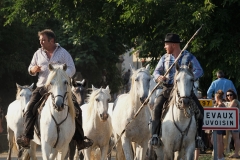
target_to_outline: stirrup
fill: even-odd
[[[199,136],[197,136],[196,139],[195,144],[196,142],[196,148],[198,148],[202,150],[204,150],[204,146],[205,146],[203,141],[201,137]]]
[[[150,140],[150,144],[155,148],[160,148],[158,147],[163,146],[163,144],[161,140],[157,134],[154,134]],[[154,137],[155,139],[153,142]]]

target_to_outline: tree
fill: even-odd
[[[79,68],[84,68],[87,72],[94,71],[94,77],[99,77],[101,70],[105,69],[116,68],[114,63],[118,62],[118,56],[128,49],[132,47],[139,50],[141,58],[152,57],[152,65],[154,68],[160,56],[164,54],[163,46],[165,34],[171,32],[177,33],[183,38],[183,46],[203,23],[205,25],[200,32],[190,44],[188,48],[199,60],[204,70],[204,75],[201,79],[200,86],[205,94],[213,78],[213,74],[217,69],[221,69],[225,71],[229,78],[233,80],[238,89],[240,86],[240,74],[237,70],[239,67],[238,60],[240,55],[239,52],[239,15],[238,10],[240,3],[235,0],[206,0],[202,1],[194,0],[186,0],[182,1],[174,0],[130,0],[126,1],[118,0],[94,0],[90,1],[86,0],[75,1],[63,0],[43,1],[21,0],[16,1],[10,0],[4,0],[7,4],[2,10],[9,14],[6,15],[7,25],[19,19],[29,25],[34,24],[41,25],[37,22],[45,22],[50,19],[59,22],[58,34],[63,33],[60,40],[63,45],[68,47],[75,58],[75,61]],[[120,76],[112,76],[117,78],[111,81],[110,88],[116,86]],[[119,70],[113,69],[111,74],[119,74]],[[88,66],[86,70],[85,66]]]

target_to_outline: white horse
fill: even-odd
[[[116,99],[112,117],[112,121],[113,131],[115,135],[119,136],[125,128],[126,124],[131,120],[132,120],[127,127],[119,142],[117,146],[117,155],[119,160],[124,157],[128,160],[133,160],[133,154],[132,149],[131,142],[135,142],[136,146],[137,146],[136,150],[135,159],[139,160],[143,160],[145,158],[148,144],[148,141],[150,137],[150,133],[149,129],[148,124],[150,117],[149,109],[146,106],[142,108],[138,115],[133,120],[133,117],[141,106],[142,104],[148,96],[149,90],[149,83],[151,79],[151,76],[149,72],[149,65],[145,68],[141,68],[137,70],[132,69],[131,84],[131,88],[128,94],[122,94]],[[124,156],[120,154],[123,148]],[[117,138],[119,137],[114,137]]]
[[[175,154],[175,159],[180,160],[180,159],[189,160],[193,160],[194,158],[195,143],[196,129],[197,131],[195,118],[193,113],[197,106],[196,105],[192,98],[193,90],[194,76],[192,70],[192,65],[190,62],[189,66],[184,66],[180,68],[176,64],[176,72],[174,81],[174,85],[173,89],[171,93],[172,98],[169,103],[168,107],[168,111],[162,123],[162,140],[164,145],[163,149],[164,153],[164,160],[173,160],[174,156],[174,152],[177,152],[177,157]]]
[[[8,155],[7,159],[10,160],[13,147],[16,145],[18,152],[18,158],[21,159],[23,150],[16,142],[17,138],[18,137],[23,134],[23,127],[24,123],[23,116],[26,105],[29,101],[32,94],[32,89],[34,85],[33,83],[31,86],[24,85],[26,86],[21,86],[17,84],[16,83],[17,89],[16,100],[9,104],[6,117],[7,122],[7,126],[8,138],[9,146]]]
[[[71,91],[70,80],[68,76],[65,71],[66,71],[67,67],[65,64],[61,66],[53,66],[49,63],[49,68],[50,72],[47,81],[45,85],[49,90],[49,95],[40,115],[40,124],[41,142],[38,138],[34,133],[34,142],[41,145],[42,152],[42,156],[44,160],[53,160],[57,156],[57,160],[63,160],[67,152],[69,147],[69,143],[74,135],[75,129],[75,109],[72,100],[72,95]],[[36,145],[31,144],[31,148],[32,150],[30,154],[34,154],[36,151]]]
[[[84,159],[87,160],[93,159],[91,157],[91,152],[95,152],[96,148],[100,148],[101,156],[102,157],[98,159],[104,160],[107,158],[107,154],[109,146],[109,141],[111,137],[112,133],[112,128],[108,113],[108,102],[109,102],[111,98],[110,91],[108,85],[105,90],[102,88],[98,89],[93,86],[92,87],[92,92],[90,95],[87,103],[81,106],[82,110],[83,120],[83,126],[84,134],[94,142],[92,146],[87,149],[84,149]]]

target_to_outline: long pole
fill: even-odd
[[[160,84],[162,84],[162,81],[159,81],[153,89],[145,100],[142,104],[141,106],[130,121],[128,121],[128,122],[125,127],[125,128],[121,133],[118,139],[115,144],[112,148],[111,150],[112,152],[112,150],[116,145],[125,131],[126,131],[126,127],[134,120],[141,110],[146,104],[149,100],[149,99],[153,93]],[[174,62],[169,68],[164,75],[165,78],[166,76],[172,68],[176,63],[181,56],[184,50],[187,50],[185,49],[189,46],[188,45],[192,40],[198,33],[200,31],[203,26],[203,23],[201,26],[194,34],[186,44],[182,50],[181,51],[177,58],[176,58]],[[111,153],[110,151],[109,155]]]

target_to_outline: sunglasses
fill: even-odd
[[[230,95],[226,95],[227,97],[232,96],[234,95],[232,94],[228,94]]]

